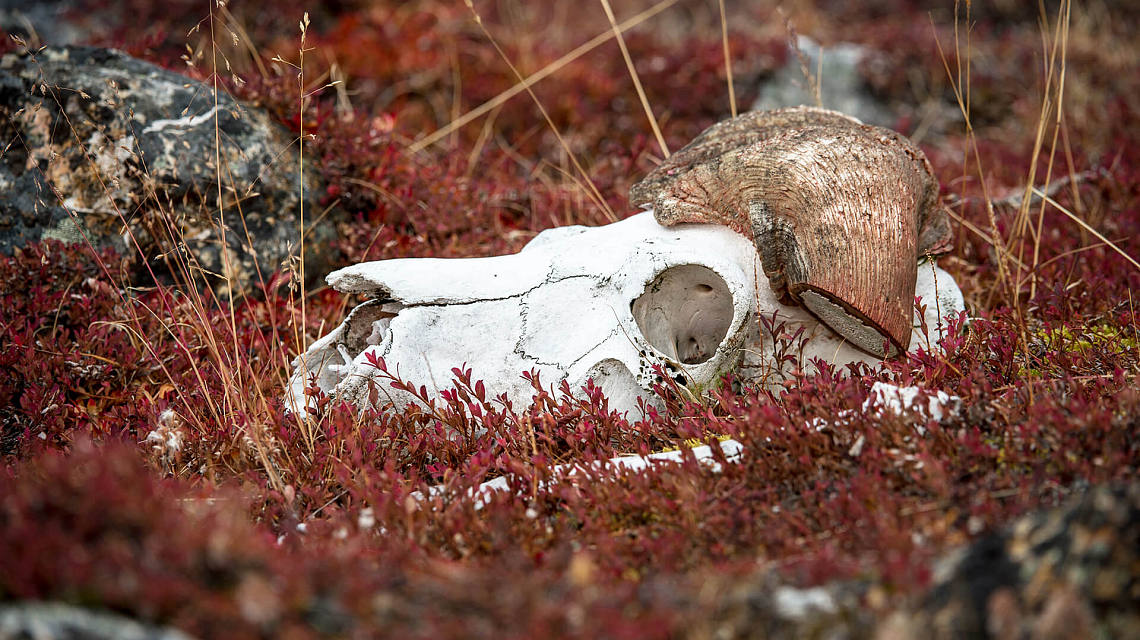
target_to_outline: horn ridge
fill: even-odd
[[[631,189],[631,203],[652,205],[659,223],[701,222],[728,225],[753,240],[772,289],[783,303],[800,304],[862,349],[884,356],[909,346],[918,258],[947,250],[952,237],[949,222],[939,202],[939,187],[923,152],[897,132],[864,124],[836,112],[813,108],[794,108],[747,114],[712,126]],[[884,336],[890,340],[891,349],[883,351]]]

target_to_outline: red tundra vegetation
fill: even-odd
[[[983,3],[820,2],[785,12],[797,31],[825,43],[856,42],[877,53],[859,71],[870,90],[929,157],[955,223],[955,249],[939,261],[961,283],[972,319],[955,318],[940,351],[921,349],[877,366],[792,374],[778,390],[732,379],[700,398],[661,388],[667,407],[638,421],[614,414],[596,388],[582,394],[532,378],[538,396],[531,406],[509,406],[479,380],[480,362],[458,371],[446,397],[399,413],[358,410],[322,396],[308,417],[286,414],[282,396],[293,356],[336,324],[354,304],[294,262],[249,284],[248,296],[216,297],[202,281],[127,281],[145,258],[45,240],[0,255],[0,455],[0,601],[60,601],[206,637],[788,637],[747,596],[780,586],[837,588],[852,598],[848,617],[824,620],[863,638],[892,613],[921,607],[937,558],[1093,486],[1131,482],[1140,463],[1140,267],[1134,259],[1140,223],[1140,13],[1108,3]],[[628,190],[663,158],[602,3],[481,1],[191,2],[76,0],[63,13],[96,46],[114,46],[265,109],[299,137],[322,190],[304,224],[326,215],[337,224],[332,248],[342,264],[398,257],[473,257],[517,251],[540,230],[570,224],[598,225],[629,215]],[[788,23],[773,2],[727,2],[725,38],[716,1],[613,2],[629,54],[669,149],[731,115],[725,45],[738,109],[747,109],[788,56]],[[584,473],[573,482],[549,483],[552,465],[669,449],[693,439],[716,446],[723,435],[745,444],[740,461],[715,471],[692,460],[643,472]],[[860,410],[875,380],[917,385],[961,397],[959,409],[937,422],[916,414],[874,416]],[[479,507],[467,490],[502,475],[512,487]],[[13,53],[40,45],[25,34],[0,46]],[[555,69],[525,92],[517,84],[554,63]],[[492,105],[464,126],[448,125],[491,101]],[[601,43],[566,61],[560,58],[600,35]]]

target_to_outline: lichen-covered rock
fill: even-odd
[[[0,640],[13,640],[25,638],[40,640],[191,640],[191,636],[176,630],[146,626],[129,618],[109,613],[95,612],[82,608],[59,603],[39,603],[31,602],[0,605]]]
[[[175,258],[190,255],[203,272],[233,279],[234,286],[257,280],[257,266],[267,275],[298,249],[301,171],[293,135],[263,113],[205,85],[114,50],[80,47],[46,48],[32,54],[9,54],[0,59],[0,109],[14,141],[0,160],[0,247],[4,252],[42,238],[82,241],[85,234],[95,246],[113,245],[133,256],[136,251],[127,226],[156,270],[169,269]],[[332,225],[312,229],[306,239],[315,273],[320,271]],[[315,179],[305,171],[306,196],[314,191]]]
[[[896,640],[930,639],[935,640],[1069,640],[1101,638],[1140,639],[1140,483],[1124,487],[1100,486],[1087,491],[1056,508],[1027,514],[1007,527],[944,557],[935,569],[935,583],[913,609],[898,612],[875,625],[874,600],[883,598],[887,592],[867,581],[835,581],[809,589],[795,589],[771,573],[760,572],[748,578],[714,581],[703,587],[709,599],[696,605],[710,614],[693,622],[686,637],[749,638],[812,638]]]
[[[880,631],[879,640],[921,637],[936,639],[993,638],[999,640],[1032,640],[1094,638],[1140,638],[1140,483],[1124,487],[1096,487],[1057,508],[1024,516],[1002,531],[991,534],[943,560],[936,572],[934,586],[916,613],[895,617]]]

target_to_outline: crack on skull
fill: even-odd
[[[612,278],[621,273],[620,269],[601,277],[597,274],[577,274],[557,276],[557,265],[553,264],[541,282],[511,295],[460,302],[433,302],[407,303],[389,297],[383,300],[375,298],[368,302],[375,305],[395,304],[399,307],[383,329],[385,337],[378,342],[363,339],[362,330],[355,324],[368,320],[370,338],[375,334],[374,317],[346,318],[350,324],[331,349],[345,361],[344,365],[327,367],[341,379],[335,386],[347,396],[358,395],[379,372],[375,370],[362,371],[356,363],[365,351],[382,348],[378,356],[385,359],[389,356],[398,337],[396,333],[402,326],[395,323],[395,318],[401,310],[459,307],[488,302],[519,300],[520,334],[512,348],[512,353],[523,361],[556,370],[560,379],[564,379],[600,347],[623,332],[638,352],[639,365],[634,377],[640,387],[647,391],[665,381],[653,368],[659,364],[673,380],[684,386],[690,382],[686,365],[700,364],[712,358],[727,336],[733,317],[732,295],[722,277],[713,270],[698,264],[672,265],[655,254],[646,255],[655,267],[656,275],[645,284],[646,292],[655,287],[660,289],[665,274],[685,274],[686,270],[700,269],[703,280],[690,287],[679,307],[675,302],[655,305],[649,310],[668,320],[671,312],[679,312],[699,330],[681,325],[672,326],[672,349],[663,349],[651,339],[641,321],[634,315],[632,327],[620,320],[604,335],[569,362],[552,361],[534,354],[527,343],[533,303],[529,304],[525,299],[543,287],[584,278],[595,282],[595,288],[612,287]],[[701,307],[701,297],[721,307],[712,312]],[[353,376],[362,379],[350,389],[340,387]],[[630,302],[630,311],[646,293]],[[383,295],[391,295],[385,288],[377,287]],[[674,351],[673,359],[661,351]],[[682,344],[683,333],[690,340]],[[691,309],[682,308],[687,301]],[[630,329],[637,331],[631,336]]]

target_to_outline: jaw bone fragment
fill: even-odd
[[[887,129],[866,125],[839,113],[809,106],[748,113],[712,126],[654,170],[631,190],[630,204],[651,206],[662,224],[697,222],[725,224],[752,239],[760,254],[771,289],[785,305],[801,305],[860,348],[879,357],[906,350],[910,344],[912,305],[918,259],[948,250],[952,233],[938,199],[939,186],[923,153],[905,137]]]
[[[365,407],[374,382],[379,402],[401,407],[414,400],[410,394],[394,389],[369,360],[383,358],[389,372],[434,394],[451,387],[452,368],[473,367],[473,380],[483,380],[492,394],[504,393],[515,406],[523,406],[533,398],[533,387],[520,374],[534,369],[545,386],[567,381],[576,392],[591,378],[603,391],[615,411],[637,410],[639,398],[654,404],[653,385],[660,382],[653,365],[661,365],[678,383],[698,394],[722,374],[747,364],[743,371],[781,369],[773,350],[774,339],[759,321],[759,315],[785,323],[785,330],[806,329],[798,352],[803,362],[818,357],[837,364],[875,360],[798,307],[782,304],[767,281],[757,249],[742,235],[721,224],[659,225],[648,211],[604,227],[565,227],[541,233],[518,254],[475,259],[400,259],[358,264],[330,274],[326,280],[340,292],[366,294],[373,298],[355,308],[345,321],[297,358],[286,405],[293,411],[306,407],[304,391],[311,378],[325,392]],[[962,295],[948,274],[937,270],[937,290],[932,285],[934,267],[926,266],[926,284],[916,291],[927,303],[926,324],[934,331],[943,315],[963,310]]]

